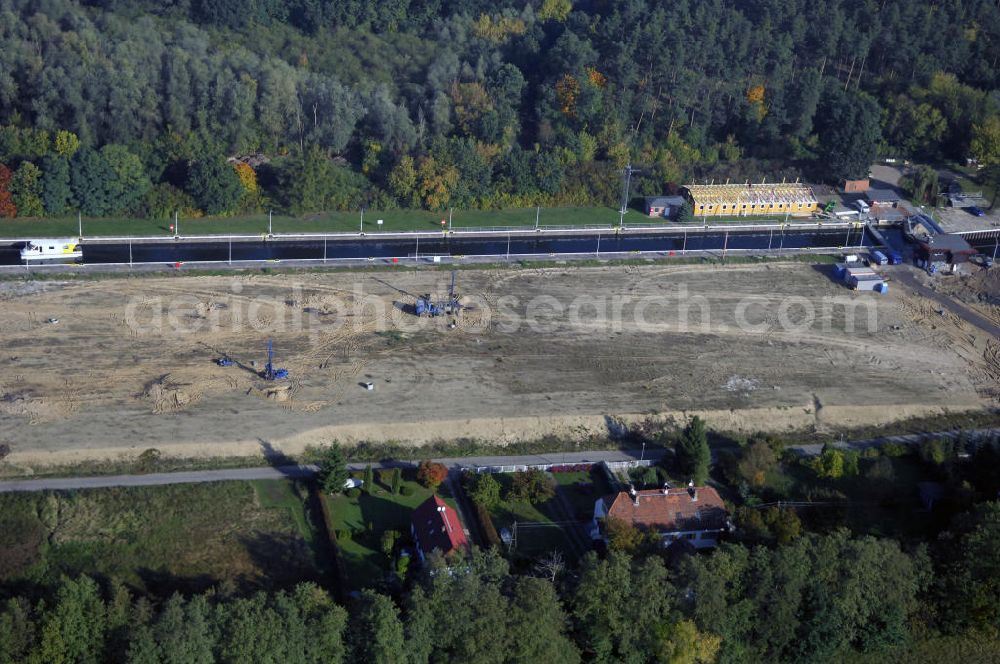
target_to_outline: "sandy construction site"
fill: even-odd
[[[469,437],[502,443],[552,434],[581,437],[605,431],[617,421],[682,418],[701,412],[713,427],[732,430],[793,430],[878,422],[948,410],[973,409],[996,403],[1000,370],[997,340],[898,286],[885,295],[850,292],[830,279],[827,268],[789,263],[724,266],[622,266],[458,270],[457,289],[468,308],[456,317],[417,318],[411,308],[417,295],[446,296],[450,274],[440,271],[231,276],[167,276],[71,282],[8,282],[0,284],[0,440],[13,448],[7,462],[19,466],[131,455],[152,447],[171,455],[247,455],[269,446],[293,454],[309,444],[366,440],[423,441]],[[275,366],[289,369],[288,381],[262,380],[267,338],[274,340]],[[234,366],[217,366],[215,359],[231,356]]]

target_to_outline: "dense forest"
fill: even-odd
[[[366,208],[520,207],[537,205],[617,205],[622,167],[630,162],[641,167],[636,194],[663,193],[690,179],[805,177],[828,181],[864,174],[876,155],[924,159],[1000,159],[1000,125],[996,93],[1000,76],[1000,12],[994,0],[947,0],[935,3],[892,0],[581,1],[299,0],[89,0],[0,0],[0,216],[118,215],[223,214],[274,208],[295,212]]]
[[[969,662],[994,661],[1000,606],[997,588],[1000,503],[985,503],[959,518],[938,546],[904,551],[896,540],[851,537],[843,530],[824,535],[809,534],[778,548],[730,544],[707,556],[612,552],[604,560],[591,552],[574,571],[547,564],[515,576],[497,550],[477,551],[469,561],[447,568],[441,559],[430,563],[408,589],[395,598],[370,589],[349,600],[347,611],[315,584],[241,597],[224,588],[186,597],[176,594],[159,602],[136,596],[115,580],[99,583],[88,577],[66,578],[44,598],[12,597],[0,607],[0,663],[115,662],[143,663],[249,662],[314,663],[365,662],[374,664],[590,662],[691,664],[717,662],[943,661],[961,650]]]

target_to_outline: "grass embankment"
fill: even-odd
[[[413,461],[428,458],[448,458],[472,456],[541,454],[568,452],[637,449],[642,441],[635,437],[615,438],[596,436],[584,439],[551,437],[507,444],[501,449],[493,441],[467,440],[443,441],[420,446],[386,442],[368,442],[344,448],[348,460],[354,462],[376,462],[386,459]],[[982,410],[912,418],[891,423],[859,427],[829,428],[823,432],[807,431],[774,433],[774,437],[786,445],[831,443],[907,434],[1000,427],[1000,410]],[[26,469],[0,462],[0,478],[96,476],[270,466],[271,462],[262,456],[247,457],[160,458],[153,466],[140,466],[136,459],[121,458],[113,460],[86,462],[69,465],[46,465]],[[750,434],[710,431],[710,440],[715,447],[731,447],[750,438]],[[306,454],[296,457],[288,456],[288,463],[309,463],[315,461],[314,455]],[[646,446],[651,452],[655,446]]]
[[[62,575],[88,574],[101,578],[116,578],[137,589],[161,597],[176,591],[196,593],[221,582],[242,590],[283,587],[305,580],[326,581],[325,557],[306,506],[307,488],[301,484],[285,480],[98,489],[79,491],[0,494],[0,588],[52,584]]]
[[[423,210],[365,211],[363,226],[360,211],[319,213],[301,216],[272,215],[271,230],[274,234],[291,233],[308,233],[416,231],[441,231],[441,219],[448,220],[448,212],[431,212]],[[185,235],[267,234],[269,226],[267,214],[179,219],[180,234]],[[83,237],[120,236],[173,236],[171,219],[92,218],[83,220]],[[456,210],[452,212],[452,229],[499,227],[534,228],[536,220],[536,208],[496,210]],[[0,237],[76,237],[79,233],[78,219],[74,217],[58,219],[16,219],[0,221]],[[541,226],[618,225],[618,210],[599,207],[574,207],[570,208],[549,208],[538,211],[538,221]],[[630,211],[626,216],[627,222],[651,221],[636,211]]]

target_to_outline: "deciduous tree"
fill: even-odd
[[[12,194],[9,190],[12,174],[9,168],[0,162],[0,218],[12,218],[17,216],[17,208],[13,200]]]
[[[420,483],[429,488],[437,488],[447,478],[448,470],[446,466],[440,463],[428,460],[424,460],[418,465],[417,478]]]
[[[222,157],[206,155],[198,160],[191,166],[184,189],[192,196],[199,208],[210,214],[221,214],[234,210],[238,204],[243,191],[243,187],[237,173]]]
[[[18,211],[18,216],[27,217],[41,217],[44,213],[41,195],[41,170],[31,162],[25,160],[14,173],[10,183],[10,191]]]

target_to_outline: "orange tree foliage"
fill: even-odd
[[[591,67],[587,67],[586,70],[590,83],[596,87],[603,88],[607,85],[607,77],[595,68]]]
[[[234,169],[239,178],[244,190],[249,193],[255,193],[258,191],[257,176],[253,168],[248,164],[241,162],[234,163]]]
[[[580,85],[578,80],[572,75],[567,73],[562,76],[556,84],[555,88],[561,112],[566,115],[571,117],[575,116],[575,109],[580,90]]]
[[[454,165],[443,163],[429,156],[425,156],[420,159],[417,166],[417,185],[419,195],[426,209],[437,210],[446,207],[459,180],[459,172]]]
[[[767,114],[767,107],[765,103],[765,89],[763,85],[755,85],[748,90],[747,95],[747,99],[750,104],[756,107],[758,118],[758,120],[762,120]]]
[[[12,176],[10,169],[5,165],[0,162],[0,217],[9,218],[17,217],[17,208],[13,201],[12,196],[8,189]]]
[[[417,478],[420,483],[429,488],[436,488],[446,479],[448,472],[447,467],[442,464],[428,460],[420,461],[417,473]]]

